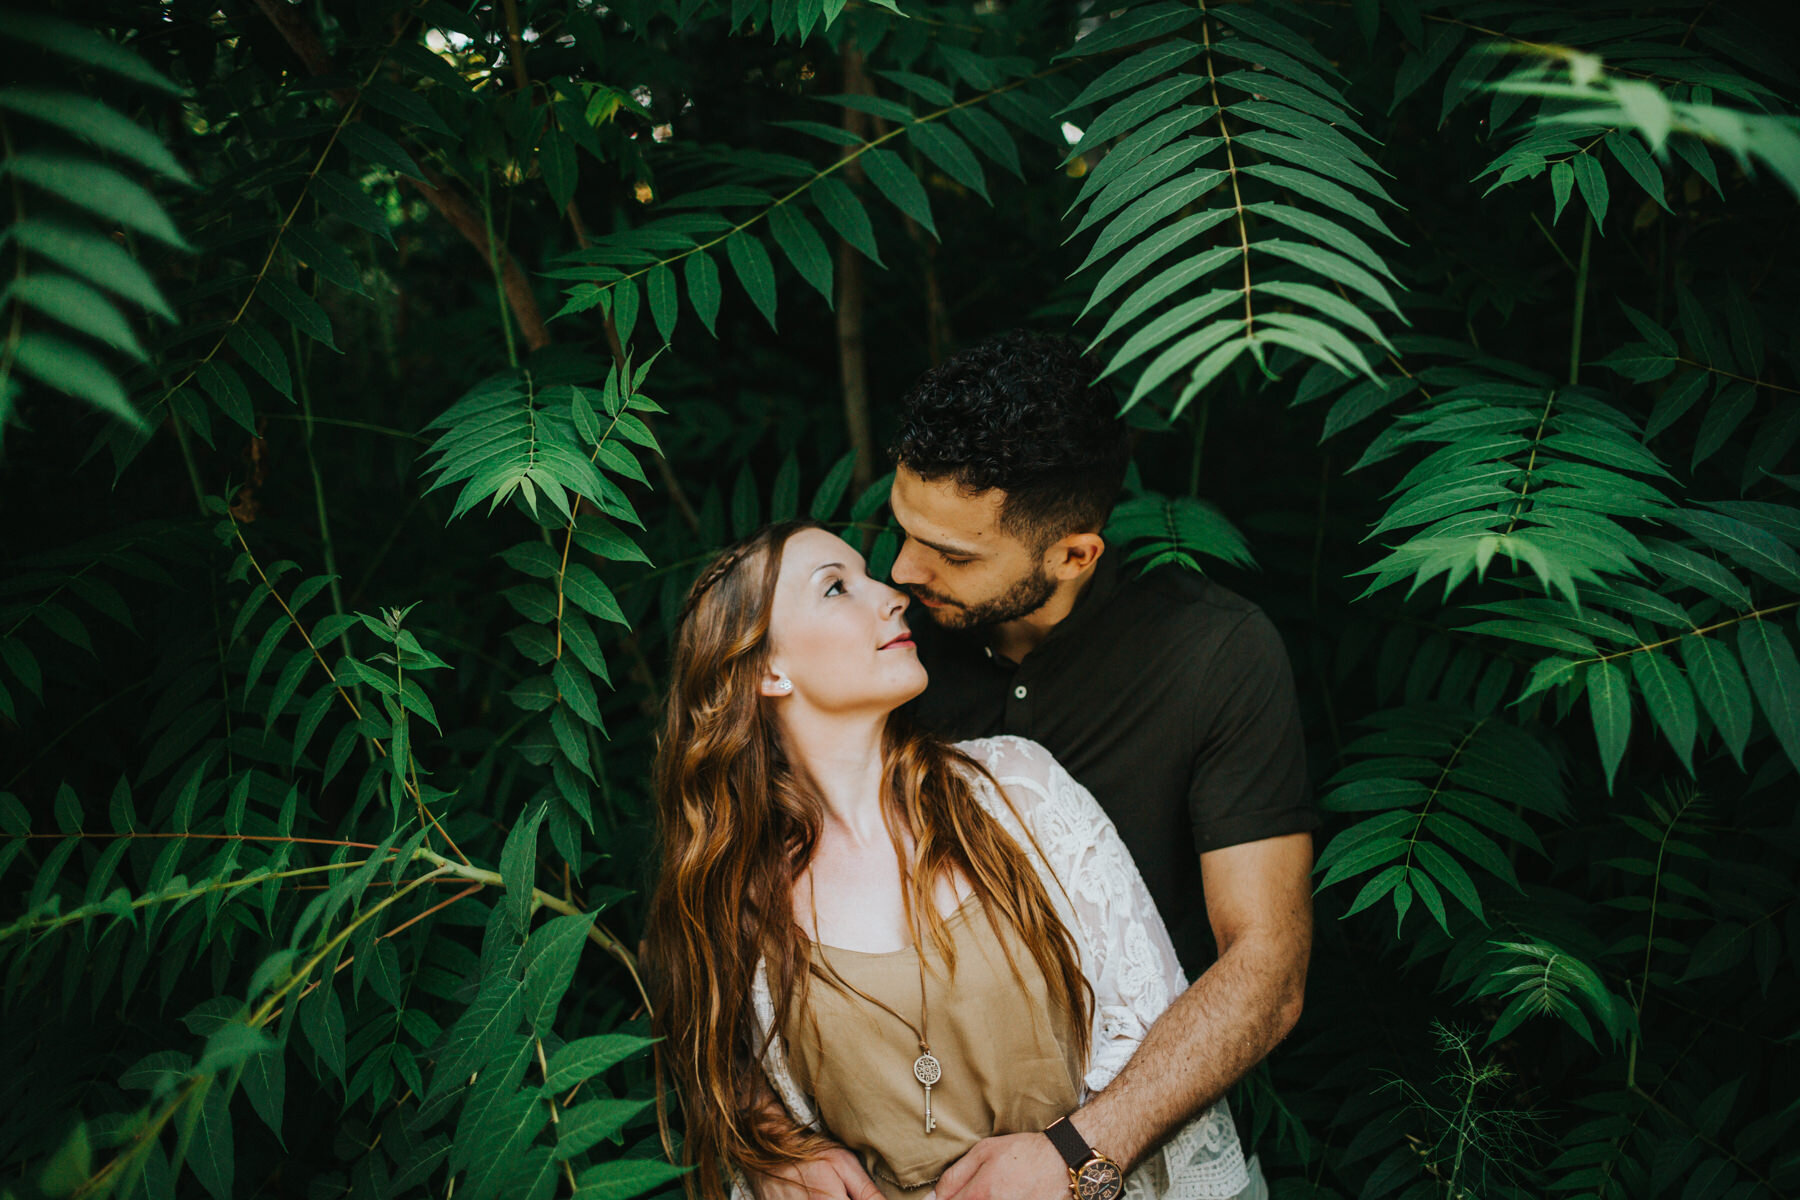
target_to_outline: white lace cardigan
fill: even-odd
[[[1079,951],[1080,966],[1094,993],[1094,1010],[1084,1096],[1107,1086],[1123,1068],[1155,1020],[1187,985],[1166,928],[1133,861],[1111,821],[1091,795],[1038,744],[1015,736],[960,742],[959,747],[985,766],[1006,792],[1004,799],[984,780],[976,780],[976,798],[1025,849]],[[1187,1124],[1128,1175],[1122,1200],[1218,1200],[1239,1195],[1250,1182],[1227,1103],[1222,1099]],[[775,1013],[765,968],[759,967],[752,990],[758,1040],[768,1037],[764,1069],[774,1089],[797,1121],[816,1130],[822,1128],[818,1113],[792,1077],[781,1034],[770,1035]],[[752,1200],[745,1178],[737,1176],[732,1200]]]

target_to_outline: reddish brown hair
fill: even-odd
[[[718,556],[695,582],[677,628],[671,687],[654,782],[662,862],[649,910],[645,947],[658,1033],[666,1039],[663,1057],[684,1100],[687,1151],[701,1195],[726,1195],[725,1161],[764,1173],[815,1156],[830,1142],[762,1119],[762,1044],[755,1039],[751,988],[759,962],[766,962],[778,1032],[804,997],[810,960],[808,940],[793,916],[792,891],[817,845],[824,810],[814,788],[784,755],[772,704],[758,694],[767,662],[770,615],[783,549],[791,536],[811,523],[787,522],[768,527]],[[1050,995],[1071,1017],[1085,1059],[1091,998],[1070,936],[1023,849],[975,799],[972,782],[984,769],[956,748],[890,717],[884,737],[883,804],[902,868],[907,910],[923,915],[928,935],[955,969],[950,935],[932,897],[937,882],[960,872],[995,920],[1015,929],[1047,982]]]

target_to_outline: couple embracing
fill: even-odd
[[[1312,811],[1291,671],[1277,634],[1258,609],[1207,580],[1167,571],[1134,578],[1099,535],[1127,468],[1128,433],[1086,362],[1060,341],[1013,333],[931,370],[904,401],[891,506],[906,536],[887,583],[872,577],[852,546],[816,524],[774,525],[722,554],[696,579],[680,620],[656,785],[662,861],[645,940],[659,1034],[686,1113],[686,1148],[702,1195],[785,1200],[1015,1200],[1261,1197],[1267,1190],[1245,1160],[1223,1095],[1290,1030],[1300,1010],[1311,932]]]

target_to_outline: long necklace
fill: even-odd
[[[821,960],[834,979],[846,989],[893,1016],[913,1033],[921,1052],[912,1065],[913,1074],[924,1089],[924,1132],[931,1135],[936,1126],[931,1106],[931,1092],[942,1076],[942,1064],[931,1052],[928,1040],[928,1006],[923,955],[915,921],[913,931],[913,947],[919,970],[921,1009],[920,1023],[916,1026],[903,1015],[879,999],[859,989],[842,976],[826,957],[824,943],[814,941]],[[816,905],[816,893],[808,876],[809,900],[812,906],[813,929],[816,936],[819,926]]]

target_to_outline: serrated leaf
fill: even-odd
[[[1682,673],[1669,658],[1654,651],[1643,651],[1631,655],[1633,674],[1652,718],[1662,730],[1684,765],[1693,773],[1692,753],[1698,727],[1698,714],[1692,689]]]
[[[548,1060],[547,1087],[558,1092],[566,1090],[649,1048],[656,1039],[614,1033],[581,1038],[571,1042],[556,1051]]]
[[[1591,663],[1587,676],[1587,691],[1594,728],[1609,793],[1629,739],[1631,720],[1629,688],[1623,671],[1614,662],[1602,660]]]
[[[792,203],[778,206],[770,212],[768,219],[773,239],[804,279],[822,295],[829,307],[834,303],[832,258],[823,240],[809,222]]]
[[[192,250],[151,192],[119,172],[88,159],[51,151],[19,150],[8,156],[8,172],[12,177],[49,192],[71,204],[149,236],[177,250]]]
[[[1787,636],[1770,621],[1757,618],[1744,621],[1739,630],[1738,650],[1752,690],[1777,740],[1791,762],[1800,765],[1800,662]]]
[[[866,152],[860,160],[867,177],[888,200],[932,235],[935,240],[938,236],[925,190],[903,160],[894,152],[877,148]]]
[[[742,286],[773,329],[776,321],[776,287],[772,264],[766,249],[757,238],[741,230],[725,241],[727,256]]]

